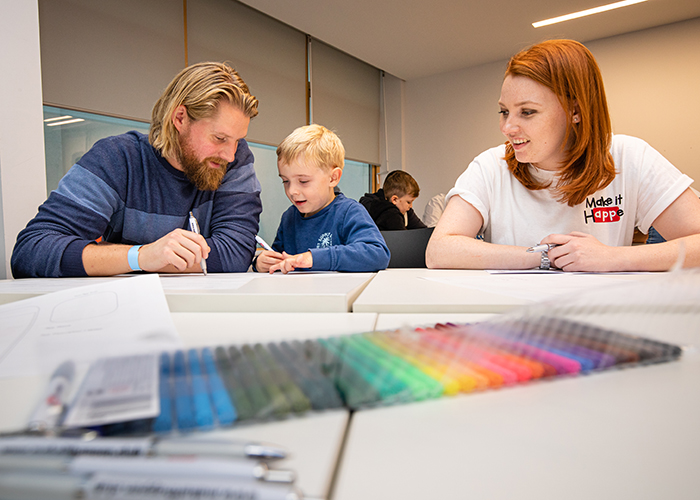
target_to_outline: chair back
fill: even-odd
[[[391,253],[391,256],[388,268],[426,268],[425,253],[428,242],[434,229],[433,227],[417,229],[388,231],[380,231]]]

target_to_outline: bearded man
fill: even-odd
[[[109,276],[134,271],[163,272],[201,272],[201,261],[206,258],[208,272],[245,272],[252,261],[261,210],[260,186],[253,167],[253,156],[245,140],[251,118],[256,117],[258,102],[236,71],[226,64],[208,62],[193,65],[180,72],[168,86],[153,108],[149,137],[134,131],[100,140],[71,168],[18,237],[11,260],[13,277]],[[201,234],[187,230],[190,211],[197,218]]]

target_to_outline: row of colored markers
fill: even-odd
[[[546,378],[584,373],[615,367],[674,360],[682,354],[679,347],[652,340],[601,329],[589,325],[552,318],[465,325],[440,324],[431,328],[375,332],[310,340],[209,348],[162,354],[160,360],[160,415],[148,424],[152,432],[200,430],[230,425],[235,422],[282,418],[288,415],[342,407],[354,409],[371,406],[410,402],[519,384]]]

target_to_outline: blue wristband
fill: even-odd
[[[139,250],[142,245],[136,245],[129,248],[127,256],[128,263],[132,271],[141,271],[138,261]]]

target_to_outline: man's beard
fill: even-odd
[[[180,136],[178,140],[180,147],[178,153],[178,159],[185,175],[199,190],[208,191],[214,191],[219,188],[227,170],[227,161],[218,157],[208,157],[203,160],[198,160],[195,154],[187,141],[187,136]],[[213,168],[209,166],[210,162],[215,162],[221,166],[218,168]]]

